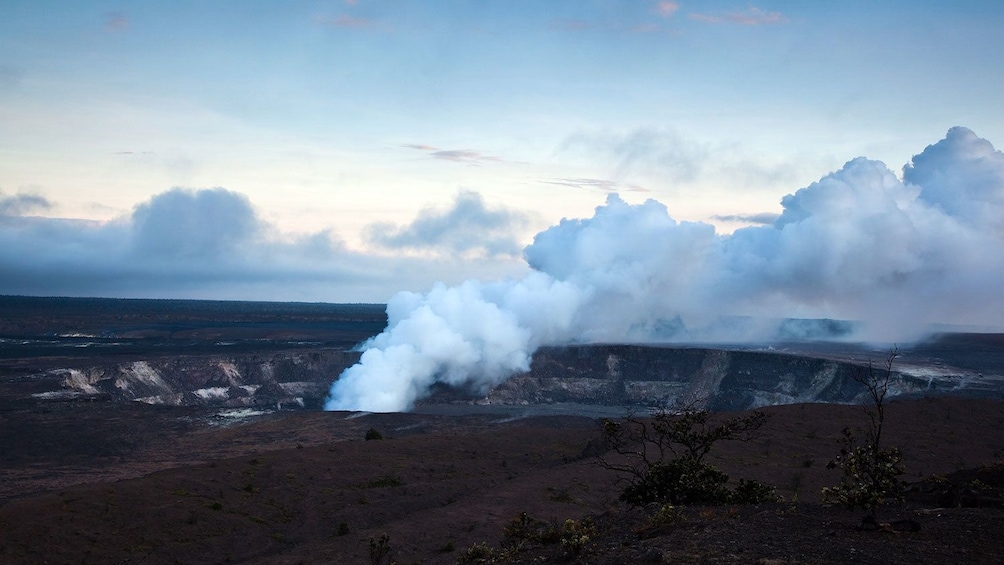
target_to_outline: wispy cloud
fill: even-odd
[[[445,160],[476,165],[486,161],[492,161],[499,162],[503,160],[498,157],[485,155],[477,151],[469,150],[440,150],[431,153],[432,157]]]
[[[105,14],[105,30],[112,32],[119,32],[124,31],[129,28],[131,22],[129,17],[125,14],[117,12],[110,12]]]
[[[664,30],[659,24],[651,22],[646,22],[628,26],[611,22],[600,23],[576,19],[555,19],[548,22],[548,28],[553,31],[560,32],[576,33],[583,32],[592,32],[618,35],[623,34],[656,33]]]
[[[315,15],[313,19],[318,24],[323,26],[344,29],[376,29],[380,27],[377,20],[352,16],[347,14],[341,14],[336,16]],[[387,28],[381,28],[386,30]]]
[[[485,155],[479,151],[466,149],[442,149],[434,146],[422,144],[406,144],[402,147],[419,150],[426,152],[431,158],[466,164],[470,166],[478,166],[486,162],[504,162],[502,158],[495,156]]]
[[[784,23],[788,21],[786,17],[779,12],[770,12],[757,7],[752,6],[744,11],[737,11],[717,13],[691,13],[689,17],[695,20],[715,24],[734,24],[750,26],[767,25],[774,25]]]
[[[617,192],[649,192],[649,190],[639,185],[631,183],[622,183],[607,179],[579,178],[556,178],[537,181],[546,184],[550,184],[588,190],[597,190],[610,193]]]
[[[606,131],[594,132],[580,132],[566,139],[561,150],[577,152],[584,151],[587,155],[598,156],[606,160],[611,158],[615,161],[612,178],[624,178],[641,171],[653,168],[670,180],[680,182],[688,182],[696,178],[709,158],[709,149],[707,144],[685,137],[675,132],[648,128],[642,128],[624,133],[618,133]]]
[[[656,33],[661,31],[661,28],[656,24],[650,24],[643,24],[637,25],[632,27],[630,31],[634,33]]]
[[[618,35],[651,34],[671,31],[667,20],[677,15],[681,8],[681,4],[674,0],[660,0],[651,4],[647,14],[640,20],[621,20],[617,18],[598,20],[590,20],[575,18],[556,18],[548,21],[548,28],[553,31],[564,32],[592,32]]]
[[[684,13],[683,7],[680,2],[673,0],[660,0],[651,5],[649,21],[643,21],[629,25],[623,22],[609,21],[596,21],[574,18],[558,18],[547,21],[550,30],[563,32],[600,32],[618,34],[656,33],[671,30],[671,24],[667,21]],[[730,24],[748,26],[775,25],[786,23],[789,19],[779,11],[770,11],[751,5],[744,10],[705,12],[687,11],[686,16],[692,20],[712,24]]]
[[[578,132],[566,138],[557,150],[557,154],[581,160],[593,167],[601,167],[593,174],[624,183],[628,179],[650,186],[665,183],[678,187],[700,182],[729,186],[742,186],[749,189],[781,186],[795,180],[797,172],[805,167],[797,161],[775,161],[768,159],[760,152],[736,143],[724,142],[712,143],[675,130],[644,127],[621,132],[606,130]]]
[[[370,242],[388,249],[402,249],[454,255],[491,257],[502,256],[518,257],[523,247],[517,234],[528,226],[529,220],[526,213],[502,207],[488,208],[479,193],[471,191],[459,192],[448,210],[425,209],[409,224],[402,226],[386,223],[374,224],[367,229],[367,237]]]
[[[661,17],[672,17],[680,8],[680,3],[670,0],[664,0],[657,3],[654,12]]]

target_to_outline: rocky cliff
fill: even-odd
[[[421,404],[452,404],[534,405],[564,403],[615,406],[648,406],[697,401],[717,410],[738,410],[769,405],[805,402],[852,403],[863,401],[864,388],[854,379],[870,370],[883,375],[885,351],[873,351],[866,355],[777,351],[625,345],[585,345],[541,349],[535,354],[530,371],[516,375],[489,391],[437,388]],[[340,349],[303,349],[242,355],[163,356],[125,362],[51,369],[21,378],[31,384],[31,398],[36,401],[79,400],[133,401],[166,405],[320,409],[332,380],[359,359],[359,353]],[[891,395],[952,394],[1000,398],[1004,383],[999,363],[983,363],[982,369],[997,367],[992,374],[943,362],[911,351],[898,358],[893,367]],[[987,360],[986,354],[966,356],[972,362]]]
[[[227,407],[320,408],[331,381],[344,369],[358,360],[359,353],[337,350],[303,350],[252,355],[224,356],[175,356],[88,367],[52,369],[32,376],[45,390],[33,394],[34,398],[42,400],[91,400],[136,401],[151,404],[176,405],[201,405]]]
[[[556,402],[596,403],[645,406],[670,404],[676,401],[706,403],[712,409],[735,410],[766,405],[802,402],[854,402],[863,389],[853,378],[863,367],[829,360],[771,353],[697,348],[668,348],[620,345],[542,349],[536,354],[530,371],[512,378],[487,394],[489,402],[534,404]]]
[[[873,351],[856,357],[758,350],[639,346],[635,345],[590,345],[541,349],[535,354],[530,371],[513,377],[485,394],[480,402],[494,404],[517,404],[530,405],[562,402],[619,406],[647,406],[672,404],[676,402],[698,402],[716,410],[739,410],[770,405],[810,402],[837,403],[855,403],[864,401],[865,390],[857,379],[871,371],[878,376],[885,376],[884,360],[889,352]],[[895,360],[889,395],[958,394],[973,396],[1000,396],[1002,380],[1001,375],[985,375],[974,370],[947,365],[911,353]]]

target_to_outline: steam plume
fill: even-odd
[[[968,129],[955,127],[941,140],[914,157],[900,179],[882,163],[858,157],[816,182],[782,198],[783,212],[772,225],[754,226],[721,236],[710,224],[673,221],[663,205],[653,200],[630,206],[614,194],[587,219],[566,220],[538,234],[523,254],[534,271],[524,279],[489,283],[470,281],[456,287],[436,286],[428,294],[399,293],[388,304],[389,323],[385,331],[368,342],[358,364],[346,370],[332,386],[326,409],[339,410],[399,411],[409,409],[434,383],[463,384],[486,390],[514,373],[527,370],[532,353],[540,346],[584,342],[740,342],[811,336],[817,326],[791,323],[790,318],[854,320],[853,325],[831,323],[822,327],[850,332],[845,338],[902,342],[919,337],[933,324],[998,325],[1004,318],[1000,284],[1004,268],[1004,155]]]

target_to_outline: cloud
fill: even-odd
[[[239,254],[240,246],[250,244],[262,237],[266,227],[259,218],[247,198],[243,195],[220,188],[196,191],[176,189],[155,196],[148,202],[135,207],[132,216],[133,242],[136,252],[145,257],[154,257],[167,260],[186,259],[223,260]]]
[[[656,18],[649,17],[638,20],[630,20],[606,19],[598,21],[593,21],[575,18],[558,18],[552,19],[547,22],[548,29],[559,32],[598,32],[613,35],[636,34],[650,34],[663,32],[665,28],[661,25],[679,11],[681,6],[677,1],[664,0],[655,3],[650,10],[650,14]]]
[[[322,26],[344,29],[381,29],[385,31],[390,31],[389,27],[380,26],[377,20],[352,16],[347,14],[341,14],[333,17],[322,15],[315,15],[313,18],[314,22]]]
[[[538,181],[542,183],[558,185],[590,190],[598,190],[606,192],[615,192],[619,191],[630,192],[650,192],[642,186],[634,184],[625,184],[610,180],[604,179],[580,178],[556,178],[554,179],[544,180]]]
[[[725,222],[735,222],[766,225],[774,224],[780,216],[780,214],[774,213],[759,213],[755,214],[744,214],[722,215],[713,215],[712,219]]]
[[[979,138],[971,130],[961,127],[954,127],[948,131],[946,138],[928,147],[904,168],[903,178],[908,183],[922,187],[919,196],[920,200],[968,223],[984,225],[993,230],[999,235],[1004,235],[1004,193],[1001,189],[1004,184],[1004,158],[989,141]]]
[[[371,243],[389,249],[417,250],[430,252],[489,257],[506,256],[518,257],[522,248],[517,233],[527,227],[529,220],[526,214],[506,208],[488,209],[479,193],[470,191],[461,191],[457,195],[451,208],[444,211],[429,209],[423,210],[413,222],[402,227],[389,224],[376,224],[369,227],[367,237]]]
[[[245,195],[220,188],[197,190],[175,188],[137,205],[129,215],[107,222],[24,216],[25,212],[51,206],[43,197],[30,195],[0,196],[0,294],[135,297],[298,300],[338,302],[382,302],[406,285],[411,288],[428,288],[438,279],[463,280],[465,272],[474,265],[500,273],[515,270],[512,262],[495,258],[482,265],[477,258],[440,257],[430,258],[373,256],[351,251],[327,231],[304,234],[282,234],[265,221]]]
[[[644,127],[621,132],[607,130],[578,132],[566,138],[558,148],[558,153],[586,160],[593,167],[607,167],[607,176],[620,182],[625,179],[642,177],[649,186],[657,179],[661,183],[679,186],[699,181],[746,187],[776,187],[792,180],[796,171],[805,168],[803,164],[788,162],[768,164],[758,155],[747,151],[742,145],[734,143],[708,143],[672,130]]]
[[[477,151],[469,150],[440,150],[430,153],[433,158],[475,165],[485,161],[502,161],[499,157],[487,156]]]
[[[850,160],[842,168],[782,198],[783,213],[771,224],[750,226],[722,236],[708,223],[675,221],[664,205],[653,200],[630,206],[614,193],[587,219],[566,219],[538,234],[523,253],[532,271],[524,278],[490,282],[468,281],[458,286],[438,285],[426,294],[399,293],[388,304],[388,327],[367,344],[359,363],[348,369],[332,384],[327,409],[406,411],[437,382],[483,390],[527,368],[533,352],[540,346],[595,342],[760,342],[794,338],[785,319],[844,320],[847,324],[819,324],[816,333],[799,333],[798,338],[869,340],[900,343],[921,337],[940,323],[1001,330],[1004,308],[999,282],[1004,279],[1004,234],[998,230],[1004,213],[1004,154],[965,128],[952,128],[946,138],[926,148],[905,168],[902,181],[882,163],[861,157]]]
[[[356,28],[371,27],[374,23],[372,20],[345,15],[340,15],[333,20],[333,25],[339,27]]]
[[[470,166],[479,166],[486,162],[503,162],[502,158],[495,156],[486,155],[476,150],[460,149],[441,149],[433,146],[421,144],[406,144],[402,147],[424,151],[432,158],[442,160],[466,164]]]
[[[110,12],[105,14],[105,29],[110,32],[121,32],[127,30],[130,26],[131,22],[129,17],[125,14],[116,12]]]
[[[6,196],[0,190],[0,216],[22,216],[32,211],[45,210],[49,209],[53,206],[47,199],[42,196],[33,194],[18,194],[10,196]]]
[[[661,29],[658,25],[654,24],[639,24],[631,28],[631,33],[656,33],[661,31]]]
[[[661,17],[667,18],[673,16],[680,8],[680,3],[670,0],[662,0],[656,5],[654,12]]]
[[[736,11],[712,14],[708,13],[691,13],[689,17],[695,20],[715,24],[734,24],[750,26],[769,25],[773,25],[785,23],[789,20],[779,12],[769,12],[759,8],[750,6],[746,11]]]
[[[709,159],[710,149],[707,145],[684,137],[676,132],[646,128],[640,128],[626,133],[603,132],[580,132],[569,137],[562,145],[561,151],[584,151],[590,155],[613,159],[613,176],[620,179],[646,169],[654,169],[666,180],[680,182],[694,180]]]

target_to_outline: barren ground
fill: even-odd
[[[720,444],[708,459],[734,477],[754,478],[776,487],[785,502],[758,506],[684,507],[675,523],[653,526],[651,509],[629,508],[618,502],[617,476],[597,464],[589,445],[598,437],[598,419],[568,416],[513,417],[515,410],[458,415],[456,406],[424,406],[424,414],[273,413],[245,419],[220,417],[218,408],[153,406],[128,402],[36,401],[34,374],[52,367],[85,366],[95,358],[144,359],[149,355],[213,353],[222,345],[264,352],[292,347],[348,347],[382,329],[386,317],[375,305],[322,305],[0,297],[0,563],[252,563],[373,563],[369,544],[387,534],[385,563],[456,563],[476,543],[498,548],[506,525],[521,513],[552,524],[589,518],[595,527],[579,554],[569,556],[559,544],[528,544],[509,562],[654,563],[999,563],[1004,552],[1004,496],[1004,400],[940,397],[895,401],[888,406],[887,445],[904,449],[907,480],[917,484],[905,505],[882,508],[880,520],[911,519],[920,525],[919,531],[860,531],[861,514],[820,505],[820,488],[838,482],[840,473],[824,468],[837,452],[840,429],[866,424],[861,407],[813,404],[769,408],[771,419],[754,442]],[[1004,335],[941,341],[913,355],[918,361],[961,366],[973,371],[1000,371]],[[386,439],[365,441],[369,429],[378,430]],[[933,490],[931,480],[945,474]]]
[[[954,508],[954,502],[916,495],[905,505],[884,508],[879,518],[916,520],[919,532],[872,532],[856,530],[862,514],[819,505],[820,487],[838,482],[839,473],[824,466],[837,453],[840,429],[865,423],[860,406],[800,405],[769,408],[772,417],[759,438],[749,443],[722,443],[711,459],[734,478],[755,478],[776,486],[785,503],[742,507],[683,508],[680,523],[654,528],[645,509],[630,509],[617,501],[616,476],[581,454],[597,435],[597,420],[577,417],[544,417],[510,420],[495,415],[443,416],[420,414],[351,415],[346,413],[292,412],[263,416],[246,423],[223,426],[205,410],[126,405],[64,403],[0,412],[0,563],[371,563],[369,542],[386,533],[391,551],[384,563],[455,563],[473,543],[499,546],[504,525],[521,512],[548,522],[592,516],[597,530],[580,554],[567,558],[556,544],[527,548],[515,562],[652,563],[994,563],[1004,549],[1004,511],[998,508]],[[893,402],[888,409],[888,441],[905,449],[908,481],[990,465],[981,478],[986,485],[998,480],[1004,445],[1004,404],[998,401],[939,398]],[[362,438],[373,427],[386,439],[368,442]]]

